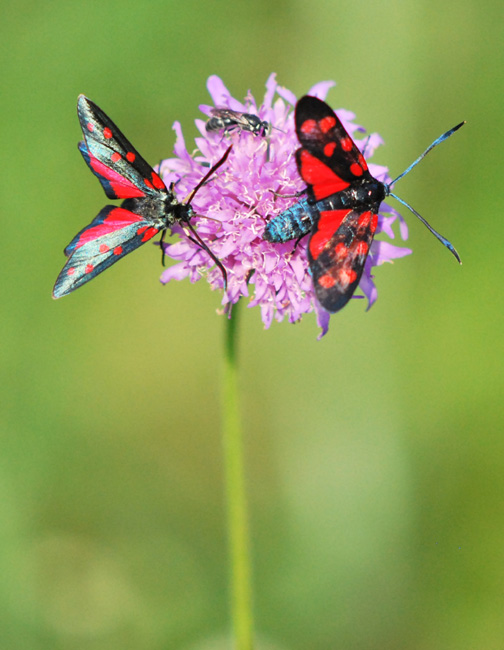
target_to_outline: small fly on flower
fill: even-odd
[[[222,107],[211,108],[211,116],[205,126],[207,132],[212,133],[223,131],[227,133],[232,133],[236,131],[240,131],[249,132],[257,136],[265,136],[271,131],[271,126],[267,121],[263,121],[256,115],[249,113],[236,111]]]

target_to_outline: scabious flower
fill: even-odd
[[[204,120],[196,119],[196,125],[201,135],[195,139],[196,152],[188,153],[179,122],[174,123],[176,133],[175,156],[160,163],[160,172],[166,184],[176,182],[175,190],[180,198],[188,194],[197,184],[209,167],[220,159],[231,141],[233,148],[226,162],[197,193],[192,203],[196,215],[191,221],[200,235],[227,270],[228,284],[221,303],[228,308],[242,298],[251,297],[248,307],[260,306],[263,323],[267,329],[274,320],[296,322],[305,314],[315,310],[322,337],[327,332],[330,315],[316,301],[308,266],[306,249],[308,237],[304,237],[295,248],[293,241],[282,244],[269,243],[263,239],[265,223],[300,199],[294,197],[306,188],[299,176],[294,155],[299,145],[294,128],[294,108],[297,100],[293,93],[277,84],[274,73],[267,80],[264,100],[259,106],[250,92],[243,103],[233,98],[221,79],[214,75],[208,79],[207,88],[215,106],[257,115],[271,124],[272,128],[268,137],[257,137],[250,133],[237,131],[230,134],[206,133]],[[162,272],[161,283],[188,277],[192,283],[205,276],[213,289],[223,288],[223,275],[205,251],[188,238],[180,225],[174,225],[172,231],[180,235],[180,240],[172,244],[165,244],[165,254],[179,262]],[[412,250],[374,239],[359,286],[368,301],[368,309],[378,296],[372,273],[373,267],[409,254]],[[353,123],[355,115],[339,108],[336,113],[368,161],[382,141],[378,134],[364,135],[364,129]],[[397,220],[402,239],[407,239],[407,225],[395,210],[382,202],[376,233],[395,239],[393,225]],[[335,82],[325,81],[313,86],[307,93],[323,100]],[[391,182],[387,168],[368,163],[371,175],[385,183]],[[208,116],[212,107],[204,105],[199,108]]]

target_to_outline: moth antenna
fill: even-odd
[[[221,262],[210,249],[201,238],[195,229],[189,221],[185,222],[183,227],[188,227],[194,237],[186,233],[189,239],[198,245],[204,250],[205,250],[220,270],[223,277],[224,285],[224,291],[228,290],[227,289],[227,274],[226,270]]]
[[[467,122],[463,121],[437,138],[407,169],[387,185],[385,185],[386,195],[392,196],[394,198],[410,210],[429,230],[438,240],[450,250],[460,264],[462,263],[459,255],[454,246],[444,237],[437,232],[414,208],[405,201],[390,191],[390,188],[399,180],[412,170],[432,149],[452,135],[455,132]]]
[[[388,187],[393,186],[397,181],[403,177],[413,169],[432,149],[452,135],[456,131],[467,122],[463,121],[448,131],[443,134],[434,141],[408,168],[391,182]]]
[[[304,189],[299,191],[299,192],[292,194],[283,194],[270,189],[271,190],[267,190],[275,196],[275,197],[284,198],[298,198],[304,194],[306,194],[308,190],[308,188],[304,188]]]
[[[366,139],[362,148],[361,152],[364,157],[365,157],[365,153],[371,137],[371,134],[369,134]]]
[[[207,173],[185,199],[183,203],[190,204],[194,197],[196,193],[201,187],[215,172],[226,160],[233,146],[234,145],[230,145],[224,154],[218,162],[210,168],[210,169]]]
[[[199,246],[206,251],[222,273],[224,284],[224,290],[227,291],[227,273],[224,267],[220,261],[202,239],[188,219],[183,225],[184,231],[186,227],[192,232],[192,236],[186,232],[186,234],[191,241]],[[231,150],[233,145],[230,145],[221,158],[216,164],[212,166],[209,170],[196,186],[189,194],[184,201],[185,204],[189,205],[193,199],[196,193],[203,185],[226,160]]]
[[[206,215],[200,214],[195,214],[192,216],[198,216],[196,217],[201,218],[213,221],[219,225],[219,230],[222,230],[222,223],[220,220],[210,217]]]
[[[410,210],[428,229],[434,236],[450,250],[460,264],[462,264],[460,257],[454,246],[444,237],[437,232],[416,210],[405,201],[393,193],[389,191],[388,194],[394,198]]]

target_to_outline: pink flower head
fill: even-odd
[[[305,184],[299,176],[294,155],[299,145],[294,128],[294,109],[297,99],[290,91],[277,85],[275,73],[267,79],[264,101],[258,106],[250,91],[244,103],[234,99],[218,76],[208,78],[207,87],[216,107],[253,114],[270,123],[273,127],[266,138],[236,129],[229,134],[205,131],[205,120],[197,119],[196,125],[201,135],[195,139],[196,152],[191,154],[186,149],[180,123],[173,124],[176,133],[175,156],[160,163],[160,172],[166,184],[176,181],[175,190],[180,199],[189,193],[213,164],[220,160],[231,141],[233,148],[226,162],[197,193],[192,202],[195,214],[191,222],[205,242],[227,270],[228,284],[221,303],[228,308],[242,297],[251,297],[248,307],[260,306],[263,323],[267,329],[273,320],[296,322],[305,314],[315,310],[322,337],[327,331],[330,315],[316,301],[308,267],[306,247],[308,237],[304,237],[295,248],[293,240],[280,245],[263,240],[264,224],[299,200],[293,196],[305,190]],[[180,235],[180,240],[173,244],[165,244],[165,254],[179,262],[162,272],[161,282],[188,277],[193,283],[205,276],[213,289],[224,287],[222,274],[208,254],[187,237],[181,226],[175,225],[172,230]],[[368,301],[368,309],[378,296],[372,274],[373,267],[409,254],[411,249],[398,247],[386,241],[373,240],[359,287]],[[336,111],[344,126],[368,160],[382,141],[378,134],[363,136],[365,130],[353,123],[354,114],[341,109]],[[393,225],[398,222],[402,240],[407,238],[407,227],[400,214],[382,202],[376,233],[394,239]],[[320,82],[306,93],[324,99],[335,82]],[[369,163],[370,174],[384,183],[391,182],[387,168]],[[199,107],[208,117],[213,106]]]

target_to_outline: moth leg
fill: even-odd
[[[166,266],[165,259],[166,255],[165,254],[164,244],[166,233],[166,229],[163,229],[159,242],[162,254],[162,266],[164,267]]]

